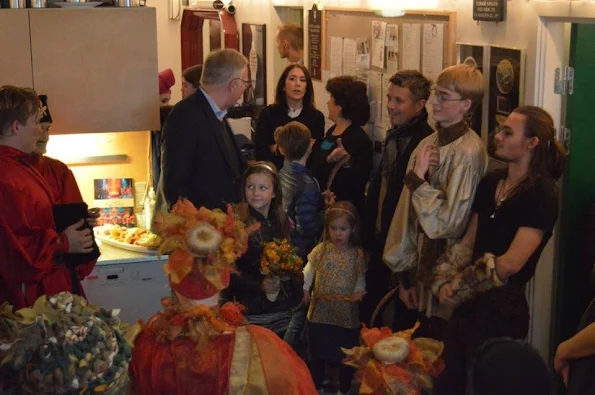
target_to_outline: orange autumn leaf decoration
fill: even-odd
[[[227,303],[219,308],[214,309],[204,305],[199,305],[188,310],[181,309],[180,306],[174,303],[168,297],[161,300],[164,311],[153,316],[148,323],[142,325],[143,329],[154,333],[157,339],[173,341],[181,337],[187,337],[195,341],[197,347],[204,347],[208,342],[209,337],[215,334],[226,332],[233,332],[240,326],[248,324],[242,314],[242,307],[233,303]]]
[[[194,258],[190,255],[181,250],[174,250],[170,255],[168,261],[164,266],[164,270],[171,278],[173,283],[180,283],[182,279],[190,273],[192,269],[192,265]]]
[[[433,386],[432,380],[438,376],[444,368],[444,364],[440,357],[443,350],[443,344],[433,339],[423,338],[411,339],[415,331],[419,326],[418,322],[414,327],[408,330],[394,333],[387,327],[369,329],[364,326],[361,331],[362,346],[342,350],[347,356],[343,362],[358,369],[358,376],[361,382],[360,394],[379,395],[383,394],[398,395],[420,395],[422,390],[431,390]],[[397,362],[378,359],[384,356],[375,350],[375,346],[381,347],[388,341],[406,345],[404,357]]]
[[[222,276],[227,277],[238,257],[247,251],[249,234],[258,228],[259,224],[255,224],[248,227],[234,216],[231,204],[227,208],[227,213],[220,210],[210,210],[204,207],[197,209],[188,199],[182,199],[175,203],[170,212],[161,212],[157,214],[154,224],[157,233],[164,239],[158,250],[159,254],[170,254],[168,262],[164,267],[165,272],[169,275],[173,284],[178,284],[194,270],[200,271],[205,277],[220,290],[223,286]]]

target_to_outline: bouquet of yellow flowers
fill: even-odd
[[[260,264],[261,272],[265,275],[284,277],[292,273],[300,272],[303,267],[303,260],[298,254],[298,249],[290,244],[287,239],[274,239],[273,241],[264,243],[264,248],[261,257]]]

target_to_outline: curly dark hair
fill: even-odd
[[[336,105],[341,107],[341,117],[348,120],[357,125],[361,126],[367,123],[370,117],[370,108],[366,84],[358,80],[352,76],[340,76],[329,79],[326,85],[326,89],[334,99]]]
[[[285,82],[290,72],[295,68],[301,69],[305,76],[307,85],[305,94],[303,98],[303,106],[308,107],[315,108],[314,95],[313,86],[310,74],[306,67],[301,64],[295,63],[287,66],[283,72],[278,82],[276,89],[275,100],[275,104],[279,105],[283,108],[287,110],[288,108],[286,94],[285,89]]]

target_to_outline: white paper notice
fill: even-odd
[[[356,58],[356,66],[357,70],[368,70],[370,67],[370,52],[368,40],[365,38],[361,38],[356,40],[357,53]]]
[[[443,65],[444,25],[442,24],[423,24],[423,44],[422,67],[422,73],[428,78],[434,80],[442,70]]]
[[[392,77],[393,73],[386,72],[388,73],[383,73],[382,78],[382,84],[381,107],[381,119],[383,124],[386,125],[390,123],[389,120],[387,106],[387,100],[388,88],[390,81],[391,76]]]
[[[382,73],[375,71],[370,71],[368,75],[368,84],[369,96],[371,111],[371,115],[370,122],[377,122],[381,120],[382,93]]]
[[[343,75],[343,37],[331,37],[330,60],[330,72],[336,75]]]
[[[363,82],[368,86],[369,80],[369,70],[357,70],[356,75],[357,80]],[[368,90],[368,97],[370,96],[369,89]]]
[[[421,24],[403,24],[403,69],[407,69],[420,70],[421,50]]]
[[[345,38],[343,42],[343,75],[349,75],[356,76],[356,39]]]
[[[384,69],[385,43],[386,31],[386,27],[387,23],[380,21],[372,21],[372,66]]]
[[[314,82],[315,87],[315,96],[319,105],[316,107],[324,114],[325,118],[328,118],[328,108],[326,104],[330,98],[330,94],[325,89],[327,83],[329,79],[337,76],[327,70],[321,70],[321,79],[320,83]],[[316,89],[317,84],[321,89]]]

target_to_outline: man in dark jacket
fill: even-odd
[[[365,250],[370,256],[366,279],[368,293],[364,297],[360,311],[362,322],[374,326],[370,321],[377,305],[389,290],[392,272],[382,260],[382,256],[387,235],[403,186],[403,180],[411,154],[421,140],[433,132],[427,121],[428,116],[425,106],[430,94],[431,82],[416,70],[402,70],[393,75],[390,80],[387,96],[387,108],[390,119],[391,127],[383,145],[383,155],[379,166],[374,175],[368,190],[363,226]],[[399,317],[406,317],[408,310],[402,308],[402,302],[395,297],[396,311]],[[396,325],[400,329],[410,328],[413,324],[405,318],[401,324]],[[375,323],[380,324],[378,319]]]
[[[225,117],[228,109],[236,104],[250,84],[246,58],[234,50],[226,49],[210,53],[204,63],[200,89],[174,106],[164,126],[162,141],[162,173],[159,182],[157,204],[157,210],[169,209],[180,197],[188,198],[196,207],[225,208],[226,203],[236,203],[240,201],[240,178],[246,167],[246,163],[236,143],[231,129]]]

